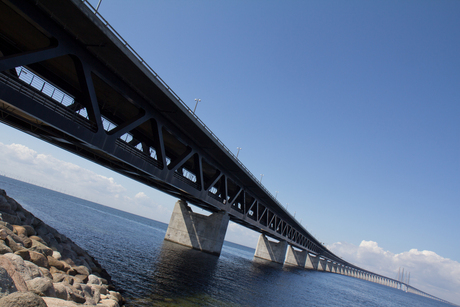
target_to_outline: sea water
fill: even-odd
[[[142,217],[6,177],[0,176],[0,188],[5,190],[9,196],[15,199],[26,209],[88,251],[111,274],[113,283],[127,300],[127,306],[321,306],[451,306],[440,302],[392,288],[366,281],[342,275],[283,266],[267,262],[258,261],[253,258],[254,249],[225,241],[220,257],[214,256],[164,241],[167,224]]]

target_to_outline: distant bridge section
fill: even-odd
[[[352,276],[402,289],[402,283],[359,268],[334,255],[305,229],[203,123],[99,14],[85,0],[0,0],[0,121],[34,136],[178,198],[165,239],[216,254],[220,252],[229,220],[261,233],[255,257],[261,259]],[[193,213],[187,202],[212,212],[209,217]]]

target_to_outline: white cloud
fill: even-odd
[[[420,251],[416,249],[412,249],[408,251],[396,254],[383,250],[376,242],[363,240],[359,246],[348,243],[337,242],[328,247],[331,251],[345,260],[367,270],[392,278],[397,279],[399,270],[404,268],[405,272],[410,272],[410,285],[428,293],[455,303],[460,303],[460,263],[441,256],[432,251]]]
[[[50,155],[40,154],[33,150],[23,145],[17,144],[6,145],[0,142],[0,173],[28,182],[41,186],[66,193],[125,211],[162,221],[168,221],[172,211],[160,205],[150,198],[144,192],[140,192],[133,196],[128,195],[129,191],[120,184],[116,182],[114,178],[100,175],[92,171],[71,163],[60,160]]]

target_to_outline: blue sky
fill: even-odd
[[[196,98],[201,98],[196,113],[213,132],[234,152],[241,146],[239,157],[256,177],[264,174],[262,182],[320,241],[332,246],[337,242],[346,242],[356,247],[365,242],[378,242],[379,248],[400,256],[411,250],[430,251],[459,263],[460,259],[460,68],[460,1],[146,1],[103,0],[99,11],[146,61],[192,109]],[[140,191],[168,213],[175,201],[99,167],[0,125],[1,142],[6,145],[17,143],[44,154],[70,162],[114,180],[125,189],[124,193],[133,200]],[[10,170],[5,168],[1,171],[24,176],[20,169]],[[153,210],[148,216],[156,218]],[[124,209],[137,212],[134,207]]]

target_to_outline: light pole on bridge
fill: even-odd
[[[197,98],[195,99],[196,103],[193,113],[195,114],[195,113],[198,103],[199,102],[202,100]]]
[[[238,158],[239,153],[242,148],[238,147],[237,148],[237,153],[236,158]]]

